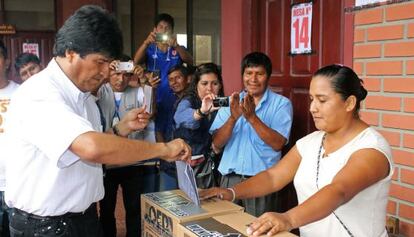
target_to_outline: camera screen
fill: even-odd
[[[229,97],[217,97],[217,98],[213,100],[213,106],[216,107],[229,107]]]
[[[159,42],[163,42],[163,43],[168,41],[169,37],[168,34],[162,33],[156,33],[156,41]]]

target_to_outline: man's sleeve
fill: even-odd
[[[209,130],[210,134],[212,134],[218,129],[222,126],[223,126],[226,121],[227,121],[230,116],[230,108],[228,107],[223,107],[221,108],[220,108]]]
[[[25,101],[29,106],[23,106],[27,109],[21,113],[24,117],[21,121],[23,135],[28,141],[36,146],[40,150],[47,155],[47,157],[56,162],[59,167],[62,167],[70,165],[80,159],[68,149],[76,138],[82,134],[94,130],[90,122],[78,115],[67,105],[58,100],[56,101],[38,101]]]
[[[286,143],[288,143],[289,138],[290,134],[293,117],[293,110],[292,105],[290,101],[286,99],[281,104],[275,111],[273,118],[270,125],[273,130],[275,130],[285,138],[287,139]]]

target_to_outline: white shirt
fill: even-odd
[[[344,167],[353,153],[361,149],[371,148],[383,153],[390,163],[390,172],[388,176],[360,192],[347,202],[335,210],[335,213],[341,220],[354,236],[377,237],[383,237],[387,236],[385,228],[386,209],[388,198],[388,193],[393,171],[392,157],[390,147],[386,140],[374,129],[369,127],[359,134],[349,142],[334,152],[325,157],[320,159],[319,178],[319,190],[331,183],[336,174]],[[299,205],[317,192],[316,181],[317,157],[324,132],[317,131],[297,141],[296,145],[302,159],[294,179],[294,183],[298,198]],[[311,223],[300,228],[301,236],[307,237],[322,236],[349,237],[347,232],[333,214],[330,215],[318,221]],[[321,153],[325,153],[323,147]]]
[[[6,146],[5,141],[5,136],[3,135],[4,131],[4,124],[6,120],[6,114],[8,110],[8,107],[10,103],[10,99],[12,95],[18,87],[19,85],[13,81],[9,81],[8,85],[0,90],[0,147],[4,147]],[[2,151],[2,149],[0,149],[0,191],[4,191],[5,187],[5,159],[6,159],[5,155]]]
[[[9,118],[6,124],[6,133],[9,143],[7,147],[8,156],[14,159],[8,159],[6,173],[6,202],[8,206],[13,207],[41,216],[53,216],[60,215],[70,212],[80,212],[86,210],[92,203],[102,199],[104,194],[101,164],[85,162],[69,150],[70,145],[79,135],[91,131],[101,131],[99,112],[94,99],[90,94],[81,92],[63,72],[53,58],[46,69],[35,75],[21,86],[12,97],[13,102],[9,108]]]

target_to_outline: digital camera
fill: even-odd
[[[156,37],[155,38],[156,42],[166,43],[169,39],[169,35],[165,33],[156,33]]]
[[[123,72],[132,73],[134,68],[134,65],[132,61],[127,61],[129,62],[119,62],[117,69],[117,72]]]
[[[229,97],[218,97],[215,99],[213,99],[213,106],[216,107],[229,107]]]

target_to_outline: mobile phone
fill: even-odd
[[[134,65],[132,61],[127,61],[129,62],[119,62],[117,69],[117,72],[125,72],[132,73],[134,68]]]
[[[153,78],[157,78],[158,77],[159,79],[160,75],[160,70],[154,70],[152,71],[153,75]]]
[[[169,35],[165,33],[156,33],[156,34],[155,38],[156,42],[166,43],[169,39]]]
[[[213,106],[216,107],[229,107],[229,97],[218,97],[215,99],[213,99]]]

